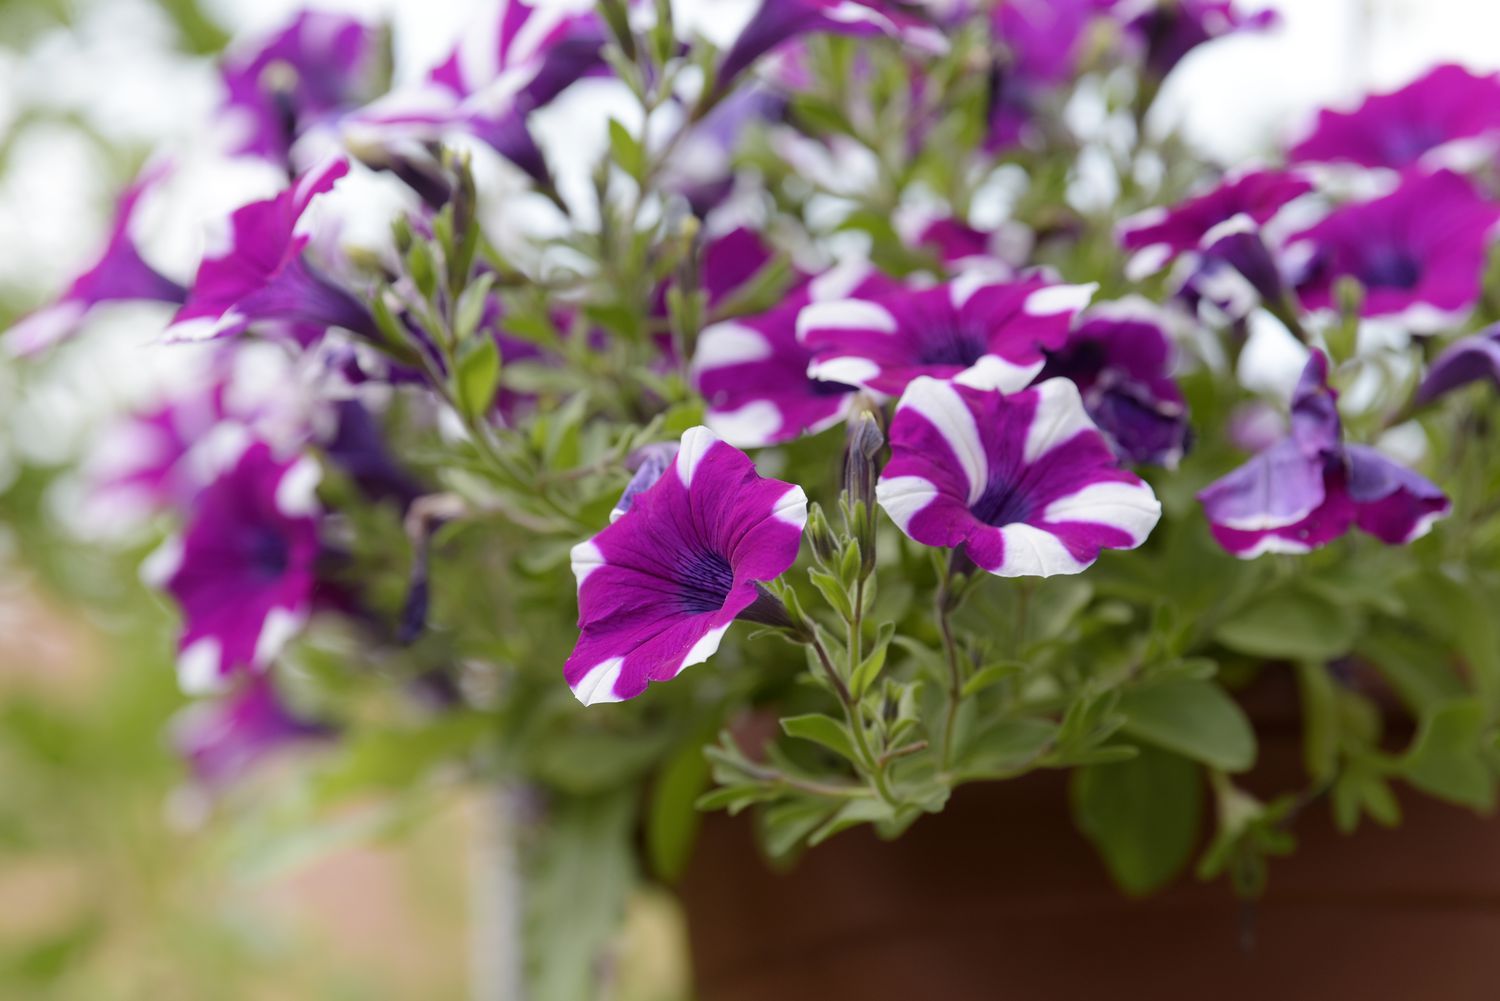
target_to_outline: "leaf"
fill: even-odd
[[[1121,696],[1117,710],[1127,719],[1122,731],[1134,738],[1189,757],[1220,770],[1234,772],[1248,769],[1256,758],[1256,741],[1251,725],[1238,705],[1214,682],[1178,680],[1127,690]]]
[[[870,798],[850,799],[836,814],[809,836],[808,841],[809,846],[815,846],[827,840],[836,834],[862,823],[879,823],[894,819],[892,807],[882,800]]]
[[[1011,774],[1027,769],[1052,743],[1058,735],[1058,725],[1050,721],[1038,719],[1011,719],[998,721],[982,731],[969,742],[962,755],[962,766],[965,774]]]
[[[1198,767],[1182,756],[1144,747],[1138,756],[1127,762],[1081,768],[1074,773],[1069,791],[1075,822],[1099,852],[1113,878],[1126,893],[1143,896],[1161,887],[1185,866],[1198,840],[1203,808],[1203,786]]]
[[[788,735],[816,743],[853,762],[857,757],[851,736],[843,723],[831,717],[820,714],[808,714],[781,719],[781,726]]]
[[[966,699],[1000,682],[1024,672],[1028,666],[1023,662],[1011,660],[987,664],[974,673],[963,685],[962,696]]]
[[[703,817],[694,804],[709,784],[709,765],[699,741],[693,741],[669,760],[660,771],[652,788],[645,826],[646,850],[653,872],[662,879],[672,882],[681,874],[690,856]]]
[[[1353,646],[1361,630],[1361,618],[1354,609],[1335,602],[1323,593],[1293,586],[1266,593],[1255,599],[1218,625],[1213,637],[1226,647],[1251,656],[1295,660],[1326,661],[1347,653]]]
[[[641,145],[618,120],[611,118],[609,122],[609,137],[611,154],[615,164],[638,182],[644,173],[645,163],[645,156]]]
[[[1485,715],[1483,705],[1478,699],[1467,698],[1448,702],[1424,715],[1413,743],[1401,762],[1401,772],[1414,786],[1439,798],[1485,811],[1493,809],[1495,802],[1495,779],[1483,756]]]
[[[483,417],[491,409],[499,386],[501,363],[499,348],[492,338],[485,338],[474,342],[461,353],[456,364],[456,386],[458,401],[468,416],[475,418]]]

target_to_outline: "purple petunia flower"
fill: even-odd
[[[1441,65],[1396,91],[1368,96],[1359,107],[1349,111],[1321,110],[1311,132],[1291,149],[1289,156],[1293,162],[1349,163],[1364,167],[1404,170],[1420,163],[1433,166],[1465,161],[1465,153],[1477,152],[1489,158],[1500,140],[1500,75],[1476,76],[1461,66]]]
[[[1065,376],[1077,386],[1091,417],[1124,460],[1174,468],[1185,450],[1189,431],[1184,395],[1170,376],[1174,351],[1159,310],[1146,300],[1138,298],[1099,304],[1085,312],[1060,349],[1047,352],[1047,362],[1037,381]]]
[[[635,496],[629,512],[594,538],[573,548],[572,565],[579,584],[580,638],[564,669],[568,684],[583,704],[619,701],[639,695],[651,681],[664,681],[711,656],[731,622],[754,605],[762,593],[757,583],[775,579],[795,562],[807,516],[805,492],[798,486],[757,476],[751,459],[699,426],[684,433],[675,461],[654,485]]]
[[[14,354],[25,355],[42,350],[71,336],[94,306],[104,303],[130,301],[154,301],[181,304],[188,293],[182,286],[161,274],[142,258],[131,232],[140,201],[168,172],[164,164],[146,169],[121,195],[107,244],[102,254],[88,270],[79,276],[55,302],[23,318],[5,333],[5,347]]]
[[[1007,74],[1033,85],[1055,86],[1067,82],[1077,73],[1087,34],[1092,25],[1114,7],[1119,0],[1009,0],[998,5],[992,15],[994,35],[1009,53]]]
[[[1047,576],[1082,572],[1107,548],[1129,549],[1141,545],[1160,519],[1161,507],[1147,483],[1119,467],[1111,448],[1089,419],[1075,385],[1066,379],[1053,379],[1009,396],[1000,390],[923,377],[912,382],[898,404],[890,430],[891,457],[876,486],[877,501],[903,532],[924,545],[962,549],[977,566],[999,576]]]
[[[227,92],[225,107],[240,132],[234,152],[290,165],[292,149],[298,138],[317,127],[326,125],[373,97],[385,72],[382,33],[356,20],[330,13],[303,10],[283,29],[268,38],[230,52],[220,69]]]
[[[244,206],[231,215],[228,247],[204,257],[186,301],[174,319],[168,335],[175,340],[201,340],[239,333],[259,321],[277,321],[320,330],[335,325],[370,338],[379,336],[372,317],[358,300],[317,271],[304,255],[311,237],[301,222],[312,200],[325,193],[349,170],[347,160],[331,159],[300,177],[293,185],[276,196]]]
[[[1277,13],[1269,8],[1250,13],[1240,11],[1232,0],[1138,0],[1132,4],[1134,10],[1122,9],[1120,13],[1130,32],[1137,36],[1145,47],[1145,63],[1158,79],[1163,78],[1196,47],[1215,39],[1241,30],[1260,31],[1275,27],[1279,21]]]
[[[1374,200],[1341,206],[1316,224],[1288,238],[1286,251],[1298,296],[1307,310],[1336,309],[1336,285],[1345,275],[1357,279],[1365,291],[1361,314],[1367,317],[1393,317],[1417,332],[1430,332],[1453,323],[1467,313],[1478,298],[1486,254],[1500,216],[1500,207],[1483,197],[1466,178],[1449,170],[1430,174],[1408,174],[1394,192]]]
[[[1500,388],[1500,325],[1494,325],[1484,330],[1461,339],[1448,346],[1433,362],[1417,389],[1413,402],[1417,405],[1424,405],[1464,385],[1486,378]]]
[[[791,40],[811,33],[830,33],[860,37],[886,35],[900,38],[904,43],[935,51],[944,51],[947,43],[930,19],[914,13],[906,5],[888,0],[762,0],[759,7],[724,56],[717,73],[716,91],[724,93],[736,77],[762,56]]]
[[[860,264],[839,267],[794,289],[781,304],[764,313],[711,324],[700,333],[693,362],[694,384],[707,403],[705,423],[735,447],[759,447],[822,431],[845,419],[857,388],[848,385],[809,378],[808,371],[814,355],[798,341],[796,331],[799,312],[809,303],[850,296],[874,296],[897,290],[900,285]]]
[[[178,664],[180,686],[191,694],[221,689],[236,671],[262,671],[308,617],[314,590],[314,563],[320,551],[317,500],[318,467],[308,458],[287,462],[277,460],[266,443],[252,442],[231,467],[197,495],[186,531],[152,556],[144,573],[171,594],[183,611],[184,621]]]
[[[208,788],[221,788],[233,782],[271,754],[296,743],[325,738],[333,734],[331,727],[297,718],[284,705],[268,676],[253,677],[233,693],[212,701],[191,705],[174,717],[171,723],[171,743],[189,765],[197,782]]]
[[[1245,559],[1268,553],[1306,553],[1340,537],[1354,525],[1390,544],[1403,544],[1417,539],[1450,510],[1450,502],[1437,486],[1366,445],[1344,445],[1335,392],[1327,384],[1327,356],[1314,350],[1293,397],[1290,433],[1242,466],[1206,487],[1199,495],[1215,538],[1228,552]]]
[[[1043,350],[1061,347],[1076,313],[1087,304],[1095,286],[1051,285],[1037,278],[1001,283],[979,272],[971,272],[929,289],[904,290],[870,299],[855,298],[813,303],[802,309],[797,321],[797,339],[815,356],[807,374],[816,379],[851,385],[888,395],[897,395],[917,376],[952,378],[972,368],[977,382],[1010,391],[1024,387],[1040,372],[1044,362]]]

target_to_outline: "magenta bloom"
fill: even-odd
[[[579,584],[580,638],[565,666],[565,678],[583,704],[619,701],[641,694],[649,682],[670,680],[686,667],[702,662],[714,653],[731,622],[758,601],[758,582],[773,580],[795,562],[807,516],[805,494],[799,486],[758,477],[750,459],[700,426],[685,433],[673,464],[654,485],[635,496],[629,512],[592,539],[573,548],[572,565]]]
[[[1008,0],[997,6],[992,15],[995,37],[1008,50],[1007,74],[1033,85],[1055,86],[1067,82],[1076,74],[1088,30],[1096,20],[1108,13],[1119,0]]]
[[[804,308],[797,319],[797,338],[815,356],[807,374],[816,379],[856,386],[887,395],[897,395],[916,377],[952,378],[972,368],[980,382],[1009,391],[1024,387],[1042,370],[1044,350],[1061,347],[1074,318],[1093,293],[1094,286],[1050,285],[1038,278],[1000,283],[974,271],[950,282],[927,289],[903,290],[869,299],[853,298],[813,303]]]
[[[1306,553],[1346,533],[1354,525],[1389,544],[1404,544],[1425,535],[1435,521],[1450,512],[1450,502],[1437,486],[1365,445],[1344,445],[1335,392],[1327,386],[1327,358],[1314,350],[1293,397],[1290,434],[1198,494],[1215,537],[1226,550],[1240,558],[1252,558],[1267,552]]]
[[[235,672],[263,670],[308,617],[314,589],[314,563],[320,551],[316,495],[319,468],[308,458],[283,463],[273,456],[270,447],[257,441],[249,446],[230,469],[198,493],[186,531],[153,555],[146,568],[148,578],[161,584],[182,608],[184,623],[178,665],[180,683],[185,691],[198,694],[221,689]]]
[[[304,254],[311,238],[300,223],[313,198],[330,190],[348,171],[348,162],[333,158],[303,175],[289,188],[272,198],[248,204],[231,214],[229,244],[225,250],[205,256],[186,301],[174,319],[168,336],[180,340],[209,339],[242,332],[259,321],[278,322],[313,328],[341,327],[374,339],[379,334],[368,311],[356,298],[318,272]]]
[[[767,312],[712,324],[700,333],[693,362],[694,382],[707,403],[706,424],[735,447],[759,447],[822,431],[844,420],[857,388],[850,385],[810,378],[807,371],[814,355],[797,340],[798,315],[808,303],[851,295],[872,296],[896,290],[898,284],[859,265],[835,269],[794,289],[782,303]]]
[[[1047,576],[1082,572],[1107,548],[1128,549],[1141,545],[1159,520],[1161,508],[1149,486],[1119,466],[1109,445],[1088,418],[1076,387],[1067,379],[1053,379],[1015,394],[923,377],[912,382],[898,404],[890,429],[891,457],[877,484],[877,501],[905,534],[924,545],[948,548],[961,547],[976,565],[999,576]]]
[[[1291,161],[1349,163],[1365,167],[1401,170],[1442,157],[1457,144],[1477,143],[1491,155],[1500,136],[1500,75],[1476,76],[1459,65],[1441,65],[1397,91],[1368,96],[1359,107],[1349,111],[1321,110],[1310,134],[1290,150]]]
[[[1245,223],[1257,228],[1268,222],[1288,203],[1312,190],[1312,184],[1297,175],[1279,171],[1256,170],[1226,177],[1212,189],[1169,208],[1152,208],[1122,221],[1117,232],[1121,245],[1141,257],[1140,263],[1133,262],[1133,270],[1147,274],[1154,272],[1181,254],[1205,250],[1215,242],[1215,231],[1223,232],[1227,228],[1242,228]]]
[[[1149,303],[1139,298],[1096,305],[1083,314],[1061,348],[1047,352],[1047,362],[1037,381],[1058,377],[1070,379],[1079,389],[1087,411],[1122,459],[1174,468],[1185,450],[1189,432],[1185,400],[1170,374],[1174,351],[1159,312]]]
[[[234,152],[287,164],[297,138],[314,128],[331,122],[373,97],[385,73],[382,33],[356,20],[332,13],[301,11],[283,30],[254,44],[232,50],[220,67],[227,94],[225,108],[242,131]]]
[[[1374,200],[1342,206],[1311,227],[1288,239],[1287,255],[1297,262],[1293,282],[1304,306],[1311,310],[1336,308],[1335,287],[1340,278],[1351,275],[1366,289],[1362,312],[1366,317],[1392,317],[1423,333],[1449,325],[1464,316],[1478,299],[1486,255],[1500,213],[1500,207],[1483,197],[1467,179],[1449,170],[1430,174],[1408,174],[1394,192]]]
[[[284,706],[268,676],[258,676],[250,679],[236,691],[213,701],[197,703],[186,708],[171,721],[171,735],[173,746],[189,765],[196,780],[208,788],[221,788],[237,780],[270,755],[293,744],[329,737],[333,731],[329,726],[298,719]]]
[[[1428,403],[1464,385],[1486,379],[1500,388],[1500,325],[1494,325],[1484,330],[1456,341],[1443,351],[1434,361],[1417,389],[1414,402],[1420,405]]]
[[[926,49],[942,51],[947,45],[929,18],[916,15],[910,6],[889,0],[761,0],[760,6],[724,56],[718,71],[716,89],[722,93],[739,74],[761,57],[784,43],[807,34],[828,33],[860,37],[886,35]]]
[[[112,302],[151,301],[180,304],[187,294],[182,286],[161,274],[143,259],[130,232],[140,199],[168,172],[163,165],[148,169],[122,193],[117,205],[115,217],[104,251],[90,268],[76,279],[55,302],[23,318],[5,333],[5,345],[13,354],[22,355],[35,353],[61,341],[75,333],[86,316],[96,305]]]
[[[1233,0],[1151,0],[1146,9],[1129,20],[1127,27],[1146,46],[1146,66],[1159,78],[1164,77],[1195,47],[1240,30],[1259,31],[1274,27],[1280,19],[1274,10],[1264,9],[1249,14],[1239,10]]]

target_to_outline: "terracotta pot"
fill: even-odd
[[[1297,854],[1272,862],[1269,892],[1252,910],[1235,900],[1226,883],[1198,884],[1189,876],[1148,900],[1129,900],[1113,887],[1093,851],[1069,820],[1064,774],[1042,773],[1011,782],[965,787],[941,815],[924,818],[896,842],[881,842],[867,828],[847,832],[805,855],[789,873],[776,874],[760,859],[747,818],[707,817],[695,858],[681,889],[690,923],[699,1001],[913,1001],[1146,998],[1156,1001],[1345,999],[1368,1001],[1496,1001],[1500,991],[1500,823],[1417,795],[1403,797],[1403,824],[1390,831],[1365,822],[1352,837],[1335,832],[1325,803],[1314,804],[1297,820]],[[1303,783],[1295,726],[1261,726],[1261,763],[1248,786],[1267,792],[1299,788]]]

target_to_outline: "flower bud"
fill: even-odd
[[[815,502],[810,505],[806,531],[812,545],[816,559],[825,566],[832,564],[837,558],[839,548],[821,506]]]
[[[844,456],[843,502],[848,530],[859,544],[861,556],[861,577],[866,577],[873,571],[875,560],[875,489],[880,469],[880,456],[886,440],[876,404],[869,397],[861,395],[856,401],[853,412],[848,420]]]
[[[637,495],[653,486],[667,470],[675,459],[679,447],[677,442],[665,442],[645,446],[633,452],[626,460],[626,468],[633,470],[634,474],[610,514],[610,523],[615,522],[630,510]]]

